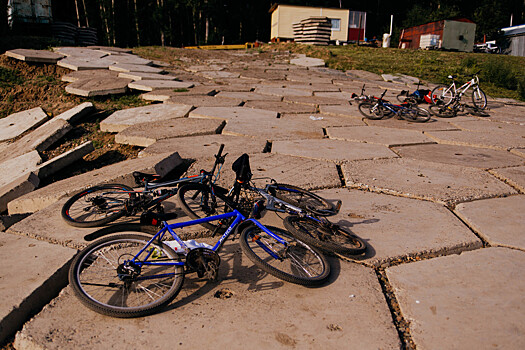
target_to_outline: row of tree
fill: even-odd
[[[269,0],[78,0],[52,0],[53,16],[55,21],[66,21],[81,26],[97,28],[100,44],[133,47],[139,45],[157,45],[184,46],[200,44],[242,43],[255,40],[268,41],[270,37],[270,16],[269,9],[273,3]],[[488,40],[498,35],[499,29],[510,25],[511,17],[514,25],[525,23],[525,0],[399,0],[393,1],[379,0],[366,2],[353,0],[307,1],[292,0],[279,2],[296,5],[343,8],[367,12],[367,35],[381,37],[383,33],[388,32],[390,24],[390,15],[394,14],[394,27],[397,34],[403,28],[438,20],[456,17],[466,17],[477,23],[477,40],[481,40],[486,34]],[[8,32],[6,16],[0,16],[0,35]],[[0,0],[0,13],[6,13],[7,0]]]

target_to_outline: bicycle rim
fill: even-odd
[[[277,198],[302,209],[308,210],[319,215],[331,215],[335,214],[332,204],[327,201],[323,198],[311,192],[296,186],[278,183],[271,187],[270,188],[270,193]]]

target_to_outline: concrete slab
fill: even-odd
[[[189,115],[190,118],[203,118],[220,119],[246,121],[261,120],[272,120],[277,118],[278,114],[277,112],[252,108],[240,107],[201,107],[192,111]]]
[[[88,49],[96,50],[109,54],[117,54],[128,53],[132,53],[132,49],[116,47],[106,46],[87,46]]]
[[[9,227],[18,222],[24,219],[30,215],[30,214],[25,213],[27,214],[4,215],[0,215],[0,231],[5,232]]]
[[[255,154],[250,154],[250,164],[253,175],[252,179],[255,184],[260,187],[264,187],[272,179],[282,183],[292,183],[297,186],[307,189],[326,188],[340,187],[341,183],[339,177],[336,166],[331,162],[284,155],[265,153],[257,153]],[[242,154],[234,151],[227,158],[222,170],[219,184],[228,188],[232,186],[235,180],[235,173],[231,171],[233,162]],[[206,159],[197,161],[188,170],[187,175],[198,173],[202,169],[209,169],[213,163],[214,159],[210,157]],[[230,150],[225,147],[225,152]]]
[[[482,241],[446,208],[439,204],[425,201],[363,191],[342,188],[324,190],[316,192],[322,197],[334,202],[341,199],[342,205],[338,214],[329,218],[331,222],[337,223],[364,240],[368,244],[367,252],[363,255],[355,258],[368,265],[385,267],[397,263],[401,259],[418,256],[430,257],[470,250],[482,247]]]
[[[240,99],[244,101],[265,101],[278,102],[282,100],[282,97],[278,96],[273,96],[260,94],[253,92],[239,92],[221,91],[215,96],[219,97],[224,98]]]
[[[74,71],[67,74],[61,77],[61,81],[69,82],[73,83],[79,80],[100,79],[109,79],[107,78],[113,79],[118,77],[118,73],[113,71],[98,69],[93,69],[91,70],[86,70]]]
[[[18,177],[15,177],[12,181],[0,187],[0,212],[6,211],[8,207],[8,203],[26,194],[32,192],[36,188],[37,188],[40,182],[39,178],[32,172],[28,172]]]
[[[116,78],[94,78],[90,79],[81,79],[65,87],[66,92],[76,95],[87,97],[111,95],[112,94],[121,94],[126,93],[128,89],[128,84],[132,81],[128,79]]]
[[[488,149],[482,149],[473,147],[438,144],[425,145],[402,147],[395,147],[393,150],[403,158],[409,158],[447,164],[452,164],[469,167],[473,167],[483,169],[499,168],[524,164],[525,160],[519,156],[513,155],[508,152]]]
[[[469,252],[387,268],[387,276],[394,290],[403,315],[409,320],[410,333],[417,347],[426,349],[439,348],[448,348],[467,349],[486,348],[488,344],[495,348],[521,348],[525,345],[523,315],[520,309],[524,302],[525,276],[522,266],[525,262],[525,254],[519,251],[502,248],[488,248]]]
[[[69,260],[73,258],[76,250],[24,237],[16,236],[0,232],[0,263],[3,267],[0,273],[0,296],[2,300],[0,308],[0,341],[3,342],[13,335],[32,315],[55,297],[61,289],[67,285],[67,273]]]
[[[57,119],[62,119],[66,121],[71,124],[74,124],[78,122],[86,116],[94,112],[95,108],[91,102],[85,102],[67,111],[60,114],[55,117]]]
[[[525,124],[521,125],[481,120],[461,121],[457,121],[453,119],[449,122],[455,126],[459,129],[468,131],[479,132],[484,132],[501,131],[513,134],[517,133],[521,135],[525,135]]]
[[[484,148],[488,148],[500,150],[508,150],[512,148],[521,148],[525,147],[525,137],[518,134],[512,134],[502,131],[494,130],[489,133],[458,130],[459,131],[431,131],[425,132],[425,134],[439,143],[458,145],[470,146]]]
[[[90,70],[106,70],[114,64],[112,60],[105,58],[85,58],[83,57],[73,56],[71,57],[67,57],[57,62],[58,66],[70,69],[75,71]]]
[[[143,91],[153,91],[159,89],[187,89],[192,88],[195,84],[192,82],[187,82],[168,80],[140,80],[142,81],[137,81],[129,83],[128,86],[131,89]]]
[[[352,141],[385,145],[391,147],[405,145],[419,145],[434,142],[421,132],[417,131],[386,128],[371,126],[357,126],[355,127],[330,127],[326,129],[327,134],[330,139]]]
[[[61,59],[65,57],[64,55],[45,50],[20,49],[13,49],[5,52],[5,55],[8,57],[14,58],[22,61],[36,63],[40,63],[55,64]]]
[[[490,170],[489,172],[503,181],[515,188],[521,193],[525,193],[525,166],[518,167],[512,167],[497,169]]]
[[[165,152],[178,152],[183,159],[207,159],[212,157],[217,153],[220,144],[225,144],[224,152],[229,154],[227,158],[237,157],[244,153],[262,153],[266,146],[266,140],[220,134],[216,135],[198,136],[172,139],[159,141],[140,152],[138,157],[150,156]]]
[[[313,123],[303,123],[303,120],[289,118],[287,119],[280,118],[268,120],[269,119],[253,120],[248,122],[240,120],[238,121],[229,121],[223,131],[223,134],[261,138],[273,141],[277,140],[308,139],[320,139],[324,138],[323,130],[321,125]]]
[[[122,72],[117,74],[120,78],[131,79],[135,81],[150,80],[165,80],[172,81],[177,80],[177,77],[173,75],[167,74],[144,73],[142,72]]]
[[[468,203],[461,203],[455,209],[456,214],[485,240],[492,246],[505,246],[525,251],[525,238],[523,231],[525,220],[525,195],[518,195],[504,198],[498,198],[476,201]]]
[[[310,105],[316,107],[324,105],[343,105],[348,104],[348,102],[337,99],[328,98],[315,96],[285,96],[283,100],[285,102]]]
[[[316,113],[300,114],[295,114],[285,113],[281,115],[280,119],[286,120],[291,119],[295,120],[300,121],[301,125],[314,125],[319,126],[323,128],[341,126],[362,126],[366,125],[362,120],[355,118],[351,118],[347,117]]]
[[[108,56],[108,54],[99,50],[95,50],[87,48],[79,47],[54,47],[53,50],[58,53],[62,54],[69,57],[76,57],[86,59],[98,59],[103,57]]]
[[[238,78],[240,77],[240,73],[236,72],[220,71],[202,71],[197,74],[209,79],[224,78]]]
[[[122,64],[143,65],[151,66],[153,65],[153,61],[148,59],[143,58],[136,55],[124,53],[121,53],[117,55],[116,54],[112,54],[109,56],[107,58],[115,62],[115,64]]]
[[[353,94],[346,92],[314,92],[314,96],[322,97],[327,98],[338,99],[346,101],[350,101],[352,99],[351,95]]]
[[[268,103],[268,101],[249,101],[244,104],[244,107],[248,108],[252,108],[264,110],[269,110],[274,111],[280,113],[316,113],[318,109],[314,106],[312,106],[301,104],[290,103],[284,102],[274,102]]]
[[[18,334],[15,343],[16,348],[42,347],[44,343],[48,349],[57,349],[69,346],[80,349],[90,349],[104,347],[122,348],[147,346],[157,348],[164,348],[174,344],[173,329],[177,329],[176,344],[182,348],[202,348],[214,343],[217,348],[240,349],[252,348],[269,349],[309,348],[319,343],[328,348],[344,348],[351,344],[357,348],[400,348],[400,342],[376,275],[371,269],[357,264],[332,260],[334,275],[326,285],[320,288],[308,288],[284,282],[270,275],[261,273],[241,252],[237,243],[227,242],[221,252],[221,263],[219,273],[219,282],[211,283],[188,274],[180,295],[163,311],[145,318],[135,319],[116,319],[103,316],[83,308],[68,287]],[[232,297],[228,299],[213,297],[225,288],[232,292]],[[253,310],[266,309],[270,299],[273,304],[272,312],[254,314]],[[154,332],[157,336],[144,338],[144,334]],[[351,318],[340,310],[352,310]],[[119,330],[119,337],[114,336],[115,329]]]
[[[489,118],[493,121],[503,122],[515,124],[521,124],[521,125],[525,124],[525,106],[510,106],[508,105],[503,107],[497,108],[493,108],[489,111],[488,111],[491,117]]]
[[[510,152],[514,154],[518,155],[525,158],[525,148],[514,148],[516,149],[511,149]]]
[[[182,96],[191,96],[198,95],[196,96],[205,95],[214,95],[218,92],[215,87],[201,86],[197,86],[190,89],[168,89],[170,90],[163,89],[157,90],[147,93],[141,95],[141,98],[152,101],[164,101],[168,100],[173,97],[178,98]]]
[[[53,119],[37,128],[37,129],[8,145],[0,155],[0,163],[6,160],[29,152],[35,150],[42,152],[48,149],[51,145],[59,140],[73,128],[69,123],[62,119],[53,118]]]
[[[66,179],[58,181],[31,193],[16,199],[9,204],[9,210],[10,214],[33,212],[40,210],[56,202],[63,197],[70,196],[77,192],[95,185],[103,183],[119,183],[131,186],[135,186],[135,182],[131,172],[136,171],[154,173],[164,176],[170,171],[182,164],[182,160],[177,153],[164,153],[138,159],[132,159],[117,163],[108,166]]]
[[[458,128],[446,121],[440,118],[432,118],[428,121],[424,123],[417,123],[409,122],[404,120],[400,120],[393,118],[386,119],[382,120],[372,120],[367,118],[363,118],[365,123],[370,126],[378,126],[390,128],[401,129],[415,130],[424,131],[431,131],[438,130],[436,131],[449,130],[458,130]]]
[[[8,184],[18,177],[28,173],[36,170],[37,166],[41,163],[42,159],[37,151],[31,151],[21,155],[7,160],[1,163],[0,164],[0,188]]]
[[[190,136],[217,134],[223,129],[225,122],[217,119],[178,118],[156,123],[144,123],[131,126],[118,133],[115,137],[115,142],[121,144],[125,144],[143,147],[147,147],[162,139],[169,139]]]
[[[255,93],[260,93],[258,94],[277,96],[281,97],[288,96],[312,96],[314,92],[302,89],[287,88],[285,87],[281,88],[273,87],[259,87],[255,89]]]
[[[349,70],[345,71],[346,75],[352,78],[375,81],[383,81],[383,79],[380,75],[370,72],[362,70]]]
[[[194,95],[190,96],[178,96],[172,97],[164,101],[164,103],[169,104],[182,104],[191,105],[195,107],[235,107],[239,106],[243,104],[243,100],[238,100],[226,98],[222,98],[213,96],[205,95]]]
[[[81,159],[88,154],[94,151],[94,147],[92,141],[88,141],[66,152],[43,163],[38,166],[35,171],[39,178],[42,179],[47,177],[65,168],[75,162]]]
[[[42,108],[38,107],[23,111],[12,114],[0,119],[0,141],[4,141],[12,139],[21,135],[25,132],[42,124],[49,118]]]
[[[113,71],[122,72],[138,72],[151,73],[160,74],[164,72],[166,72],[161,68],[157,68],[145,65],[133,64],[126,64],[118,63],[113,65],[109,66],[109,69]]]
[[[307,67],[324,67],[325,63],[323,59],[308,57],[298,57],[300,58],[295,58],[290,60],[290,64]]]
[[[339,163],[352,160],[376,159],[398,157],[385,146],[365,143],[323,139],[324,140],[303,140],[277,141],[272,144],[272,153],[284,154],[322,160],[328,160]]]
[[[285,80],[288,72],[282,71],[266,71],[263,69],[253,68],[253,67],[246,70],[243,70],[239,72],[242,78],[257,80]]]
[[[176,104],[178,105],[157,104],[146,106],[126,109],[115,112],[100,123],[100,130],[107,132],[120,132],[130,126],[146,122],[155,122],[164,121],[170,119],[187,117],[192,107],[192,106]]]
[[[326,114],[338,116],[353,117],[361,120],[365,117],[357,110],[348,103],[348,100],[343,101],[345,102],[335,105],[319,105],[319,109],[322,114]],[[344,100],[338,100],[341,102]]]
[[[445,167],[439,163],[401,158],[393,159],[373,160],[350,162],[343,165],[342,169],[347,186],[354,188],[359,188],[377,192],[389,193],[396,195],[433,201],[444,204],[451,204],[486,198],[515,194],[515,190],[493,177],[485,171],[469,167],[464,167],[451,164]]]

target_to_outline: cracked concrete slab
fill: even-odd
[[[357,348],[400,348],[399,338],[375,272],[370,268],[347,262],[331,260],[334,276],[322,288],[308,288],[284,282],[270,275],[261,273],[241,252],[237,243],[227,242],[222,250],[218,283],[210,283],[189,274],[180,295],[163,311],[148,317],[139,319],[113,319],[90,311],[81,306],[69,287],[36,317],[30,321],[16,337],[15,347],[38,347],[43,344],[50,349],[57,349],[69,346],[79,349],[94,349],[103,343],[105,347],[132,347],[143,346],[163,348],[173,343],[173,327],[177,328],[177,344],[185,348],[202,348],[214,342],[217,348],[246,349],[247,339],[258,348],[286,349],[290,347],[307,348],[313,344],[319,344],[331,348],[343,348],[351,344]],[[253,310],[266,307],[269,297],[275,302],[272,313],[262,319],[266,326],[246,326],[257,319],[261,322],[261,316],[253,314]],[[226,286],[234,295],[228,299],[213,297]],[[156,332],[156,336],[145,339],[144,333]],[[340,310],[352,310],[352,318],[345,314]],[[119,329],[119,337],[114,336],[115,329]],[[250,300],[250,308],[246,308],[246,300]],[[200,336],[195,336],[195,329],[199,329]],[[60,328],[60,332],[52,331]]]
[[[445,167],[439,163],[401,158],[389,159],[358,161],[343,164],[342,169],[347,185],[352,188],[359,188],[377,192],[388,193],[407,197],[423,199],[445,204],[451,204],[487,198],[516,194],[515,190],[482,170],[470,167],[465,167],[451,164]]]
[[[192,82],[188,82],[169,80],[141,80],[139,81],[135,81],[128,84],[128,87],[131,89],[143,91],[152,91],[160,89],[189,89],[196,85]]]
[[[518,134],[512,134],[502,131],[494,130],[490,132],[475,132],[459,130],[457,131],[429,131],[424,133],[439,143],[468,146],[501,150],[508,150],[512,148],[516,148],[525,147],[525,136]]]
[[[380,145],[338,140],[332,140],[324,139],[322,140],[305,140],[275,141],[272,145],[272,153],[292,155],[295,156],[323,160],[328,160],[339,163],[347,161],[356,160],[387,158],[397,157],[397,155],[391,151],[386,146]]]
[[[199,107],[237,107],[243,104],[243,100],[238,100],[226,98],[222,98],[213,96],[205,95],[194,95],[190,96],[180,96],[172,97],[164,101],[164,103],[169,104],[182,104],[191,105],[198,108]]]
[[[525,237],[523,234],[525,219],[525,195],[518,195],[501,198],[496,198],[459,204],[454,210],[460,218],[466,222],[470,227],[492,246],[503,246],[518,249],[525,251]]]
[[[115,137],[115,142],[121,144],[125,144],[143,147],[147,147],[162,139],[169,139],[192,136],[218,134],[223,128],[226,122],[216,119],[179,118],[168,120],[161,123],[144,123],[131,126],[118,133]]]
[[[507,183],[513,187],[519,190],[522,194],[525,193],[525,166],[520,166],[518,167],[510,167],[498,169],[493,169],[489,171],[492,174],[503,181]]]
[[[10,338],[27,320],[31,315],[49,302],[67,285],[67,277],[68,263],[75,254],[76,250],[24,237],[8,234],[1,232],[0,237],[0,263],[3,267],[0,272],[0,297],[2,301],[0,308],[0,338],[2,342]]]
[[[505,151],[477,148],[473,147],[439,144],[429,144],[425,145],[400,147],[395,147],[393,150],[403,158],[409,158],[447,164],[452,164],[483,169],[499,168],[524,164],[525,160],[518,156]]]
[[[15,113],[7,116],[7,117],[0,119],[0,141],[4,141],[12,139],[21,135],[31,129],[39,126],[48,120],[48,116],[40,106],[35,108]]]
[[[523,336],[525,329],[521,307],[525,301],[525,277],[523,267],[525,263],[525,252],[503,248],[487,248],[474,251],[391,267],[386,270],[389,281],[392,286],[404,317],[409,320],[410,333],[417,348],[449,348],[467,349],[486,348],[489,343],[491,347],[503,348],[522,348],[525,344]]]
[[[45,50],[19,49],[5,51],[5,55],[8,57],[27,62],[36,63],[40,63],[55,64],[61,59],[65,57],[64,55]]]
[[[100,78],[80,79],[66,86],[65,91],[71,94],[87,97],[102,96],[116,94],[125,94],[128,90],[128,84],[133,80],[111,77],[106,78]]]
[[[192,107],[192,106],[176,104],[156,104],[147,106],[126,109],[115,112],[100,123],[100,130],[107,132],[120,132],[133,125],[148,122],[157,122],[171,119],[187,117]]]
[[[39,164],[41,163],[42,159],[37,151],[35,150],[29,152],[6,160],[0,163],[0,188],[8,184],[18,177],[30,172],[35,171]]]
[[[466,250],[470,250],[482,247],[482,242],[452,213],[446,208],[439,204],[420,200],[362,191],[341,188],[318,191],[317,194],[335,203],[338,199],[342,201],[342,206],[338,214],[329,218],[331,222],[337,223],[362,239],[367,243],[367,250],[364,256],[352,257],[357,260],[377,267],[381,266],[385,267],[406,257],[425,256],[438,256],[444,253],[460,252]]]
[[[255,120],[273,120],[277,118],[278,114],[277,112],[259,109],[242,107],[200,107],[190,112],[189,117],[192,118],[206,118],[217,119],[236,120],[249,122]]]
[[[414,144],[419,145],[434,142],[421,132],[408,130],[385,128],[373,126],[356,126],[354,127],[328,127],[326,130],[328,137],[331,139],[362,142],[385,145],[391,147]]]

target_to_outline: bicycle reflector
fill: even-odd
[[[140,219],[140,223],[144,225],[147,225],[160,226],[162,222],[160,215],[155,213],[151,211],[144,211],[141,215]]]

